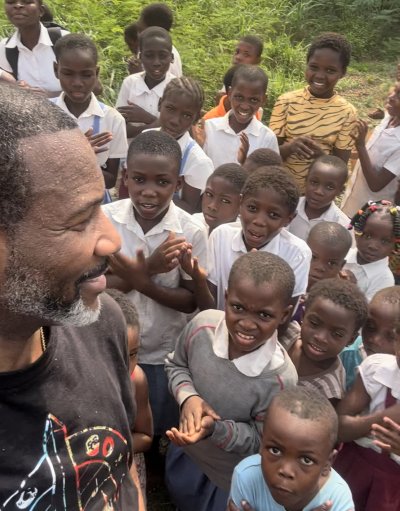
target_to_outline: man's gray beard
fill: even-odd
[[[14,314],[41,319],[46,323],[53,324],[60,324],[78,327],[88,325],[96,321],[100,314],[101,304],[99,299],[96,309],[91,308],[85,305],[77,289],[77,298],[70,303],[62,302],[57,295],[56,290],[51,290],[48,282],[42,272],[14,264],[15,260],[12,256],[8,262],[5,274],[5,281],[0,292],[0,307],[4,308]],[[62,290],[59,295],[62,296]]]

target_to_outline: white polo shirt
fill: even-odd
[[[328,210],[323,213],[320,217],[310,220],[305,212],[306,198],[304,196],[300,197],[295,217],[287,228],[288,231],[306,241],[310,231],[313,226],[323,221],[336,222],[343,226],[347,229],[349,227],[350,221],[349,217],[344,213],[332,202]]]
[[[399,404],[400,400],[400,370],[397,364],[396,356],[387,354],[374,354],[366,358],[359,367],[359,372],[366,391],[371,399],[368,409],[368,414],[372,414],[384,410],[386,407],[387,390],[390,389],[393,397]],[[382,450],[373,444],[374,437],[369,437],[358,438],[355,442],[365,448],[371,448],[379,452]],[[390,453],[390,457],[400,465],[400,456]]]
[[[6,57],[6,47],[10,48],[17,47],[19,51],[18,60],[18,80],[26,81],[31,87],[38,87],[50,92],[56,92],[61,91],[61,86],[59,81],[55,76],[53,64],[56,61],[51,40],[46,27],[40,23],[40,35],[37,45],[31,50],[24,46],[22,43],[19,30],[15,31],[7,43],[7,37],[0,42],[0,68],[12,73],[12,69]],[[62,36],[68,34],[68,31],[61,30]]]
[[[111,141],[107,146],[107,151],[96,154],[97,159],[99,166],[104,165],[109,158],[126,158],[128,149],[126,130],[126,124],[124,119],[120,113],[115,109],[106,105],[101,106],[95,95],[92,92],[90,104],[87,109],[77,118],[69,111],[65,103],[65,94],[63,91],[60,96],[52,101],[74,119],[83,133],[85,133],[92,127],[94,127],[95,117],[98,116],[99,125],[99,129],[98,133],[108,131],[112,133],[113,137]]]
[[[240,221],[221,225],[212,231],[209,238],[209,273],[208,280],[217,286],[217,309],[224,310],[225,302],[225,291],[228,285],[228,280],[230,271],[233,264],[240,256],[248,252],[243,240],[242,233],[242,229]],[[304,294],[307,290],[309,269],[311,258],[311,251],[304,241],[290,233],[286,229],[282,229],[269,243],[259,250],[269,252],[279,256],[287,262],[294,271],[296,280],[293,295],[295,297]]]
[[[203,147],[204,151],[212,160],[215,168],[226,163],[238,163],[237,156],[240,145],[240,133],[244,132],[248,135],[249,141],[249,147],[248,154],[259,148],[270,148],[279,154],[279,148],[276,136],[273,131],[257,120],[255,116],[247,127],[239,133],[235,133],[229,124],[229,116],[234,114],[230,110],[225,116],[206,120],[205,125],[205,131],[206,139]]]
[[[384,168],[393,174],[393,179],[400,176],[400,126],[394,127],[388,127],[390,117],[387,113],[381,123],[376,127],[366,145],[367,150],[374,170],[378,172]],[[342,202],[341,208],[347,215],[351,217],[369,200],[377,200],[386,199],[392,202],[398,185],[392,180],[378,192],[372,192],[369,187],[362,171],[360,161],[357,161],[356,165],[348,182]]]
[[[144,79],[145,71],[128,76],[125,78],[121,86],[116,104],[116,107],[127,106],[129,101],[139,106],[151,114],[157,117],[159,116],[158,108],[159,102],[166,86],[175,76],[168,71],[164,80],[151,89],[147,85]]]
[[[199,260],[201,266],[207,269],[207,235],[204,226],[190,215],[171,202],[168,210],[162,221],[145,234],[135,218],[131,199],[125,199],[102,206],[104,212],[120,235],[122,244],[121,252],[131,258],[136,257],[136,250],[142,249],[146,258],[152,254],[157,247],[166,239],[171,231],[175,232],[177,236],[184,236],[193,246],[192,252]],[[135,290],[126,294],[137,308],[139,314],[141,345],[139,352],[139,361],[148,364],[163,364],[167,354],[174,350],[176,340],[187,322],[187,315],[162,305]],[[189,276],[179,266],[169,272],[153,276],[152,280],[159,285],[169,288],[179,288],[180,279],[190,280]]]
[[[362,265],[357,262],[357,248],[351,248],[346,257],[346,263],[344,268],[352,271],[357,281],[357,285],[369,301],[372,299],[376,292],[387,287],[393,286],[395,284],[393,274],[389,267],[389,260],[387,257],[378,261]]]

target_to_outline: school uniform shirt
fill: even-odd
[[[158,108],[159,102],[164,92],[166,86],[175,76],[169,72],[167,72],[165,79],[150,90],[144,79],[145,75],[145,71],[128,76],[125,78],[121,86],[116,104],[116,107],[127,106],[129,101],[136,104],[151,114],[157,117],[159,116]]]
[[[399,403],[400,401],[400,370],[395,356],[387,354],[374,354],[366,358],[359,367],[359,373],[363,382],[366,391],[371,399],[368,409],[365,413],[370,414],[381,411],[387,408],[386,402],[388,389],[390,389],[392,397]],[[354,441],[360,446],[373,449],[376,451],[381,452],[380,448],[373,444],[373,438],[368,436],[360,438]],[[390,456],[396,463],[400,464],[400,457],[392,453]]]
[[[346,257],[346,263],[344,268],[352,271],[357,281],[357,285],[369,301],[373,298],[374,294],[380,290],[395,285],[394,277],[389,267],[389,258],[387,257],[378,261],[362,265],[357,262],[357,248],[351,248]]]
[[[143,250],[145,257],[149,257],[160,244],[165,241],[170,232],[175,232],[177,236],[184,236],[188,242],[192,244],[192,252],[199,260],[200,266],[207,268],[207,235],[204,226],[190,215],[171,202],[166,214],[161,221],[145,234],[135,218],[131,199],[125,199],[103,206],[103,211],[110,220],[120,236],[122,245],[121,252],[131,258],[135,258],[138,249]],[[141,345],[139,351],[139,362],[145,364],[162,365],[167,354],[174,350],[176,340],[187,322],[187,316],[183,313],[162,305],[133,289],[127,295],[137,308],[140,320],[140,329]],[[180,279],[190,280],[189,276],[179,266],[168,272],[155,275],[151,279],[157,284],[169,288],[179,288]]]
[[[313,226],[323,221],[336,222],[348,229],[350,222],[350,218],[338,208],[334,202],[332,202],[328,210],[323,213],[320,217],[310,220],[305,211],[306,199],[303,195],[299,200],[295,218],[291,222],[287,228],[288,231],[306,241],[310,231]]]
[[[61,91],[61,86],[59,81],[55,76],[53,64],[55,61],[55,55],[53,49],[53,44],[46,28],[43,24],[40,24],[40,35],[37,45],[31,50],[24,46],[21,39],[19,30],[15,31],[7,43],[7,37],[0,41],[0,68],[11,73],[12,69],[6,57],[6,48],[11,48],[18,47],[19,52],[18,59],[18,80],[23,80],[33,87],[38,87],[50,92],[56,92]],[[70,32],[61,29],[61,36],[65,35]]]
[[[385,117],[381,122],[374,130],[366,145],[367,150],[374,170],[378,172],[384,168],[393,174],[393,179],[400,177],[400,126],[394,127],[387,127],[391,117],[386,113]],[[372,192],[369,187],[364,176],[360,162],[358,160],[347,185],[341,207],[347,215],[352,216],[369,200],[378,200],[385,199],[393,201],[397,186],[393,180],[378,192]]]
[[[217,286],[217,309],[224,310],[225,300],[225,291],[228,286],[228,279],[231,268],[236,259],[248,252],[243,239],[243,233],[240,221],[221,225],[214,229],[209,238],[209,267],[208,278],[210,282]],[[290,265],[294,272],[296,281],[293,296],[295,297],[305,293],[308,285],[308,276],[311,257],[311,251],[304,241],[290,233],[283,228],[269,243],[259,250],[267,252],[280,256],[283,259]]]
[[[98,117],[98,133],[108,131],[112,133],[113,138],[107,145],[107,151],[95,154],[99,165],[103,166],[109,158],[118,159],[123,159],[127,157],[128,145],[126,131],[126,124],[124,118],[116,109],[103,104],[100,104],[95,95],[91,93],[91,100],[87,109],[77,118],[69,111],[65,102],[65,94],[63,91],[60,96],[54,99],[53,102],[75,120],[83,133],[85,133],[96,124],[95,118]]]
[[[230,497],[239,508],[243,500],[247,501],[251,507],[257,510],[274,511],[285,511],[284,507],[276,502],[272,496],[269,488],[264,479],[261,466],[262,459],[259,453],[244,459],[235,469],[233,474]],[[302,511],[312,511],[329,500],[333,503],[331,511],[354,511],[354,505],[350,488],[345,481],[335,470],[331,469],[329,476],[324,484],[310,502],[305,505]]]
[[[223,117],[210,119],[205,122],[205,129],[206,139],[203,147],[204,151],[212,160],[215,168],[226,163],[239,163],[237,159],[238,151],[241,144],[240,137],[240,133],[247,133],[249,140],[249,147],[248,154],[259,148],[267,148],[271,149],[279,154],[279,148],[277,138],[273,132],[254,117],[246,128],[239,133],[235,133],[229,124],[229,116],[234,114],[230,111]]]

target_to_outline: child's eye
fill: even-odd
[[[136,176],[132,176],[133,181],[137,183],[142,183],[144,182],[144,178],[142,177]]]
[[[337,266],[337,262],[335,261],[328,261],[328,266],[333,267]]]
[[[268,452],[274,456],[280,456],[281,454],[281,450],[279,448],[275,447],[269,447],[268,450]]]
[[[252,98],[251,97],[250,102],[254,103],[258,103],[259,101],[259,99],[257,98]]]
[[[300,459],[300,461],[303,465],[310,466],[314,464],[314,461],[310,458],[307,456],[302,456]]]
[[[242,311],[243,309],[243,307],[241,305],[237,304],[232,304],[232,309],[236,311]]]
[[[248,206],[247,204],[247,209],[249,212],[253,212],[253,213],[257,211],[257,207],[254,205],[249,204]]]
[[[334,336],[339,338],[343,338],[344,334],[342,331],[335,331],[334,334]]]
[[[165,186],[169,184],[169,181],[162,179],[164,180],[159,180],[159,184],[162,186]]]
[[[205,191],[205,196],[209,198],[212,198],[213,196],[213,194],[211,192],[207,191]]]
[[[279,219],[280,217],[280,215],[274,212],[270,212],[269,215],[270,218],[275,219]]]
[[[334,186],[330,185],[327,185],[326,188],[328,191],[333,191],[334,190]]]
[[[235,94],[234,99],[238,101],[243,101],[243,96],[241,95],[236,95]]]
[[[388,239],[382,239],[381,242],[382,245],[388,245],[393,243],[393,241]]]
[[[317,327],[319,323],[314,319],[310,319],[308,320],[310,324],[314,327]]]
[[[271,317],[271,315],[269,313],[261,311],[260,313],[259,311],[259,317],[264,320],[270,319]]]
[[[222,198],[221,201],[223,204],[231,204],[231,201],[227,199]]]
[[[186,113],[182,115],[184,116],[183,117],[187,120],[191,120],[193,117],[193,115],[191,114]]]
[[[318,181],[314,180],[310,180],[309,182],[312,186],[316,186],[318,185]]]

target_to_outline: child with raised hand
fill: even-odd
[[[203,225],[173,203],[172,198],[180,185],[179,169],[182,155],[179,145],[174,139],[165,133],[154,130],[141,134],[132,141],[128,152],[127,167],[123,177],[131,198],[103,206],[104,212],[120,235],[122,242],[121,252],[109,258],[112,273],[107,276],[107,286],[123,290],[136,306],[141,319],[141,345],[139,349],[139,362],[148,379],[150,400],[154,419],[155,435],[161,435],[178,420],[178,411],[175,402],[168,392],[168,384],[164,370],[164,359],[174,348],[176,339],[187,322],[187,313],[193,312],[196,306],[190,277],[180,268],[179,261],[182,251],[189,248],[202,266],[207,268],[207,234]]]
[[[368,311],[368,317],[360,335],[353,344],[345,348],[340,355],[341,359],[346,371],[346,390],[350,389],[353,384],[358,372],[358,367],[366,357],[377,353],[394,354],[394,343],[395,335],[394,330],[399,317],[400,303],[400,287],[396,286],[392,286],[378,291],[373,297],[369,304]]]
[[[130,58],[127,61],[128,68],[129,74],[134,74],[143,71],[142,65],[138,56],[139,50],[139,28],[137,22],[134,22],[127,25],[124,29],[124,38],[125,42],[132,54]]]
[[[93,41],[83,34],[68,34],[57,41],[54,47],[56,59],[54,70],[63,91],[59,97],[53,99],[54,103],[74,119],[82,131],[88,138],[95,150],[98,164],[102,171],[106,189],[114,188],[116,182],[120,161],[126,158],[128,149],[125,123],[123,118],[117,110],[98,101],[93,91],[97,84],[97,78],[99,73],[97,48]]]
[[[246,157],[243,167],[249,174],[260,167],[271,166],[278,166],[282,165],[282,159],[280,155],[271,149],[267,148],[259,148],[254,151]]]
[[[320,392],[335,405],[344,396],[345,388],[345,371],[339,356],[344,347],[354,342],[367,317],[367,303],[364,296],[355,284],[334,278],[320,281],[313,285],[306,298],[304,317],[301,326],[296,322],[292,322],[285,335],[278,339],[288,352],[297,370],[299,377],[299,385],[304,386],[312,391]]]
[[[351,215],[356,211],[359,205],[371,200],[387,199],[393,202],[395,197],[396,188],[395,181],[400,175],[400,82],[398,82],[390,92],[385,106],[386,114],[383,121],[375,128],[367,143],[368,124],[364,121],[358,121],[358,132],[354,139],[359,158],[346,188],[341,207],[346,214]]]
[[[247,153],[261,147],[267,147],[279,152],[278,143],[276,137],[272,131],[261,123],[256,117],[258,109],[265,103],[268,78],[262,69],[256,66],[243,65],[238,68],[234,74],[231,88],[228,93],[232,109],[223,117],[205,120],[205,137],[204,150],[211,159],[216,167],[224,163],[241,163],[245,161]]]
[[[172,448],[167,457],[167,482],[173,502],[183,511],[218,511],[225,509],[232,473],[235,465],[243,458],[259,451],[264,414],[273,396],[287,386],[295,386],[297,379],[296,372],[286,353],[277,341],[277,328],[287,320],[292,308],[289,304],[293,292],[294,275],[289,265],[278,256],[261,252],[253,252],[240,257],[232,267],[226,292],[225,311],[209,310],[199,313],[187,326],[179,337],[174,353],[169,355],[166,365],[170,389],[181,408],[180,426],[166,433],[173,442],[184,449]]]
[[[282,167],[262,167],[249,175],[242,190],[239,212],[240,222],[221,225],[212,232],[209,239],[209,272],[208,281],[211,292],[216,299],[217,308],[223,310],[230,269],[237,258],[253,249],[278,255],[288,262],[295,274],[296,280],[293,294],[292,305],[296,304],[299,296],[305,293],[307,286],[311,252],[305,242],[284,229],[294,217],[299,197],[299,193],[293,178]]]
[[[144,453],[150,449],[153,437],[153,420],[149,400],[147,379],[142,369],[137,364],[138,352],[140,343],[139,338],[139,332],[140,328],[138,315],[135,307],[126,295],[116,289],[109,289],[105,292],[117,302],[121,309],[127,325],[127,336],[129,359],[129,368],[133,384],[134,382],[136,407],[136,418],[133,430],[133,445],[134,459],[138,474],[140,484],[144,498],[146,495],[146,470]]]
[[[116,106],[126,120],[128,138],[133,138],[143,130],[159,126],[158,117],[158,106],[166,85],[175,77],[168,70],[173,59],[171,38],[168,32],[160,27],[150,27],[142,32],[139,39],[140,59],[144,71],[131,75],[124,79],[117,100]]]
[[[347,166],[342,159],[335,156],[325,155],[316,159],[311,165],[307,174],[305,185],[305,195],[300,197],[296,216],[291,222],[288,227],[288,231],[306,241],[311,228],[316,224],[320,222],[327,221],[336,222],[348,228],[350,224],[350,218],[341,211],[336,205],[334,200],[343,192],[348,175],[348,171]]]
[[[161,27],[170,33],[173,23],[173,13],[170,7],[166,3],[150,3],[143,8],[141,12],[137,23],[139,31],[140,32],[150,27]],[[182,76],[182,67],[181,58],[177,49],[173,45],[172,48],[173,60],[171,63],[169,69],[170,73],[177,77]]]
[[[192,78],[180,77],[170,81],[166,87],[159,103],[159,117],[160,129],[175,138],[180,146],[182,153],[180,172],[182,183],[179,197],[175,197],[174,202],[183,209],[191,213],[200,211],[200,195],[204,191],[208,177],[212,174],[214,167],[213,163],[203,150],[190,135],[189,130],[199,120],[204,99],[204,93],[200,84]]]
[[[299,387],[285,389],[274,397],[265,415],[262,442],[260,452],[243,460],[235,469],[231,486],[229,511],[259,511],[263,510],[274,511],[320,511],[324,510],[339,511],[354,511],[354,505],[348,484],[331,468],[336,454],[335,446],[338,429],[338,420],[335,411],[327,399],[315,392]]]
[[[202,196],[202,213],[196,213],[193,216],[203,222],[207,227],[209,234],[220,225],[236,221],[239,213],[240,199],[240,194],[247,177],[245,170],[240,165],[233,163],[220,165],[211,175],[207,181],[205,190]]]
[[[272,112],[269,125],[278,138],[281,155],[287,168],[294,176],[302,192],[304,191],[305,179],[310,165],[315,158],[324,154],[332,154],[339,157],[347,164],[354,143],[351,135],[356,125],[356,109],[335,91],[336,84],[345,74],[350,61],[351,51],[350,45],[343,35],[332,33],[323,33],[313,40],[307,54],[307,65],[305,75],[308,86],[303,89],[283,94],[276,102]]]
[[[346,258],[345,270],[350,270],[356,278],[357,284],[370,301],[375,293],[381,289],[394,285],[394,278],[389,266],[389,257],[395,250],[396,254],[400,247],[399,243],[400,237],[400,208],[385,200],[375,202],[370,201],[362,206],[351,220],[351,224],[354,228],[356,243],[356,247],[351,249]]]
[[[337,411],[339,415],[339,440],[345,442],[334,464],[335,468],[349,484],[357,510],[374,511],[391,511],[400,509],[400,456],[394,452],[386,453],[392,449],[385,448],[382,452],[380,443],[376,441],[374,434],[378,425],[385,427],[388,418],[396,423],[400,423],[400,332],[397,324],[395,329],[394,344],[395,355],[385,354],[374,354],[366,358],[359,367],[359,371],[353,386],[338,406]]]

